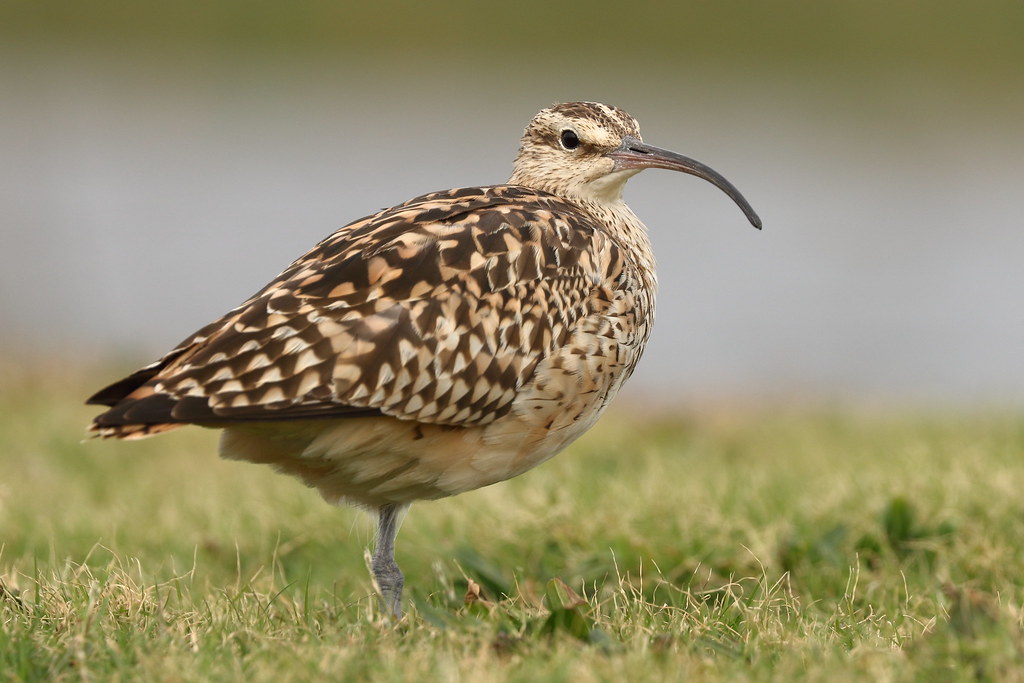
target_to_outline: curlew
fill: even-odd
[[[157,361],[94,394],[87,402],[109,407],[91,423],[90,431],[99,437],[137,439],[191,424],[223,429],[218,450],[226,458],[267,464],[316,488],[328,502],[354,504],[376,511],[378,527],[370,569],[385,610],[400,618],[404,578],[394,559],[394,545],[402,515],[413,501],[450,496],[515,477],[555,455],[592,426],[633,371],[651,333],[656,285],[655,262],[644,225],[621,198],[626,179],[649,167],[694,174],[723,190],[759,229],[760,219],[735,187],[716,172],[693,159],[642,143],[637,122],[623,110],[597,102],[557,104],[538,113],[526,128],[507,184],[446,190],[424,195],[346,225],[320,242],[244,303],[190,336]]]

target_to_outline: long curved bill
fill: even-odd
[[[621,145],[606,155],[615,162],[614,170],[658,168],[682,172],[707,180],[728,195],[742,210],[751,224],[758,229],[762,228],[761,220],[751,206],[735,186],[714,170],[698,161],[682,155],[644,143],[636,138],[628,136],[623,138]]]

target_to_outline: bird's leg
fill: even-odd
[[[401,601],[404,579],[403,575],[394,559],[395,540],[404,514],[409,504],[388,504],[381,507],[378,512],[378,527],[374,551],[372,557],[371,566],[377,589],[385,611],[397,619],[402,617]]]

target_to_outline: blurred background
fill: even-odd
[[[1018,0],[940,1],[631,2],[403,3],[199,1],[3,2],[0,11],[0,348],[9,365],[55,360],[128,372],[243,300],[324,235],[354,219],[422,193],[454,186],[503,182],[509,172],[522,129],[536,111],[554,102],[589,98],[621,106],[640,120],[646,141],[703,160],[735,183],[760,213],[766,229],[758,234],[723,193],[692,177],[651,170],[630,181],[626,199],[649,226],[659,261],[661,287],[654,341],[626,393],[637,403],[782,402],[895,406],[1024,406],[1024,38],[1024,4]]]

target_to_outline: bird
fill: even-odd
[[[159,359],[93,394],[86,403],[107,407],[88,427],[94,437],[132,440],[191,425],[220,429],[219,454],[224,458],[266,464],[315,488],[328,503],[357,505],[377,515],[377,528],[369,570],[386,616],[401,619],[404,576],[395,560],[395,537],[411,502],[455,495],[518,476],[559,453],[594,424],[635,369],[652,331],[657,283],[654,256],[645,226],[622,199],[625,181],[646,168],[680,171],[709,181],[731,198],[758,230],[762,222],[746,199],[720,174],[696,160],[642,142],[637,120],[620,108],[596,102],[568,102],[542,109],[525,128],[508,183],[431,192],[347,224],[326,237],[243,303],[191,335]]]

